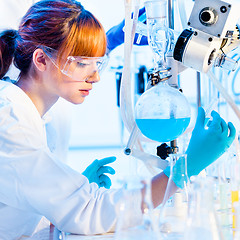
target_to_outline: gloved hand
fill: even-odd
[[[113,27],[109,30],[108,30],[106,34],[107,36],[107,47],[109,51],[111,51],[124,42],[124,35],[123,28],[125,25],[125,21],[124,19],[121,23]],[[140,43],[137,45],[147,45],[148,43],[147,37],[146,36],[142,36]],[[139,10],[139,17],[145,12],[145,8],[144,7]],[[138,38],[138,34],[135,34],[134,44],[136,44],[137,38]]]
[[[236,132],[235,128],[231,122],[228,123],[228,126],[226,123],[220,116],[217,112],[213,111],[211,112],[212,120],[208,124],[208,128],[205,128],[205,113],[204,109],[200,107],[198,110],[198,115],[194,130],[193,130],[189,145],[187,151],[187,171],[188,177],[195,175],[197,175],[204,169],[216,160],[229,148],[233,141],[235,137]],[[181,177],[176,174],[173,176],[173,180],[177,186],[182,187]],[[168,166],[163,172],[168,176],[170,176],[170,168]],[[178,160],[173,168],[177,168],[181,167],[177,164],[182,162]]]
[[[103,173],[115,174],[115,170],[112,167],[108,166],[103,166],[105,165],[114,162],[116,159],[116,157],[108,157],[100,160],[96,160],[91,163],[82,174],[88,178],[89,182],[90,183],[94,182],[98,184],[99,187],[104,187],[108,189],[109,189],[111,185],[111,181],[109,177],[105,174]]]

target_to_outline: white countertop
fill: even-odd
[[[68,235],[65,236],[65,240],[84,240],[82,239],[87,240],[105,240],[114,239],[114,234],[110,233],[112,234],[96,235],[87,236],[83,235],[76,235],[72,234]]]

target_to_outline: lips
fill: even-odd
[[[81,95],[88,96],[91,89],[89,90],[78,90],[83,94]]]

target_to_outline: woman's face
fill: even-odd
[[[73,71],[73,77],[68,76],[63,73],[49,60],[47,62],[48,66],[46,71],[47,77],[46,81],[46,85],[51,93],[58,96],[63,98],[71,103],[78,104],[82,103],[89,94],[93,87],[93,83],[99,82],[100,78],[98,70],[94,64],[88,65],[70,66],[75,68],[68,71]]]

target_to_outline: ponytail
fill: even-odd
[[[7,72],[12,62],[15,50],[16,43],[16,39],[18,35],[16,30],[6,30],[0,33],[0,79],[2,79]]]

